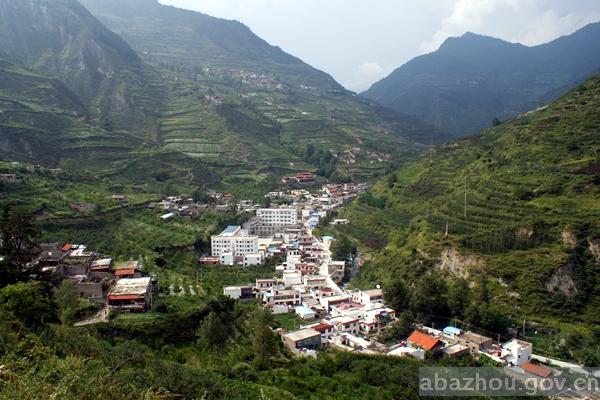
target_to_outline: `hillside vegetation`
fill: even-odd
[[[382,180],[367,194],[358,199],[342,214],[354,224],[347,232],[357,237],[372,257],[361,271],[355,285],[366,287],[399,279],[413,287],[430,273],[451,279],[465,278],[481,289],[483,283],[490,294],[489,301],[509,316],[549,321],[598,323],[600,304],[600,204],[597,199],[600,193],[600,77],[596,75],[542,110],[519,116],[479,134],[438,146],[418,160],[408,163]]]
[[[561,37],[549,43],[532,47],[506,42],[499,39],[468,33],[460,37],[447,39],[437,51],[415,58],[394,71],[387,77],[376,83],[361,95],[375,100],[397,111],[413,115],[459,137],[470,135],[489,127],[494,117],[502,120],[537,108],[540,103],[548,103],[600,70],[600,23],[593,23],[568,36]]]
[[[58,105],[44,110],[44,122],[31,120],[31,114],[10,115],[10,124],[21,126],[42,126],[43,134],[19,133],[21,141],[5,131],[8,143],[3,154],[13,160],[41,163],[45,166],[94,171],[98,177],[135,184],[154,181],[154,169],[168,170],[161,182],[171,181],[177,185],[213,183],[219,177],[232,186],[264,184],[273,176],[293,175],[305,169],[317,173],[324,179],[365,181],[393,169],[396,160],[416,154],[426,145],[443,142],[449,136],[411,116],[402,115],[346,91],[329,76],[263,41],[241,24],[163,5],[151,0],[94,2],[26,0],[11,0],[0,3],[0,52],[19,60],[40,73],[60,79],[66,87],[60,88],[73,106],[46,93]],[[36,104],[47,101],[27,89],[40,81],[23,73],[18,79],[0,70],[11,83],[4,92],[5,103],[28,100]],[[110,30],[83,6],[90,7],[114,32]]]

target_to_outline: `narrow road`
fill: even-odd
[[[544,363],[548,363],[555,366],[568,369],[576,373],[585,374],[583,375],[588,375],[588,373],[582,365],[571,363],[553,359],[543,356],[532,354],[532,358]],[[600,377],[600,370],[596,370],[593,376]]]

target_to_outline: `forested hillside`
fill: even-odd
[[[474,285],[480,296],[507,316],[529,319],[597,324],[600,305],[600,207],[598,201],[600,190],[600,76],[596,75],[542,110],[519,116],[479,134],[438,146],[418,160],[405,165],[379,182],[371,191],[352,204],[342,215],[354,222],[348,232],[356,237],[373,257],[362,270],[355,285],[369,287],[377,283],[392,285],[399,280],[405,285],[419,288],[420,282],[442,276],[460,287],[462,278]],[[470,301],[458,305],[422,303],[426,314],[444,307],[446,315],[478,321],[476,311],[467,312]],[[445,291],[438,288],[436,299],[444,298]]]

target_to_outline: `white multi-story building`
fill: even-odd
[[[223,253],[232,253],[236,256],[241,256],[251,254],[258,254],[258,237],[248,235],[247,231],[242,230],[240,226],[230,226],[219,235],[213,235],[211,238],[211,248],[212,256],[219,256]]]
[[[297,208],[293,207],[283,208],[264,208],[257,210],[256,216],[261,217],[262,221],[262,226],[294,226],[298,225],[298,212]]]

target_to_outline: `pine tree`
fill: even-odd
[[[227,328],[220,319],[217,313],[211,311],[200,323],[199,327],[196,332],[196,336],[198,337],[198,344],[209,351],[213,351],[217,348],[225,344],[228,338]]]

